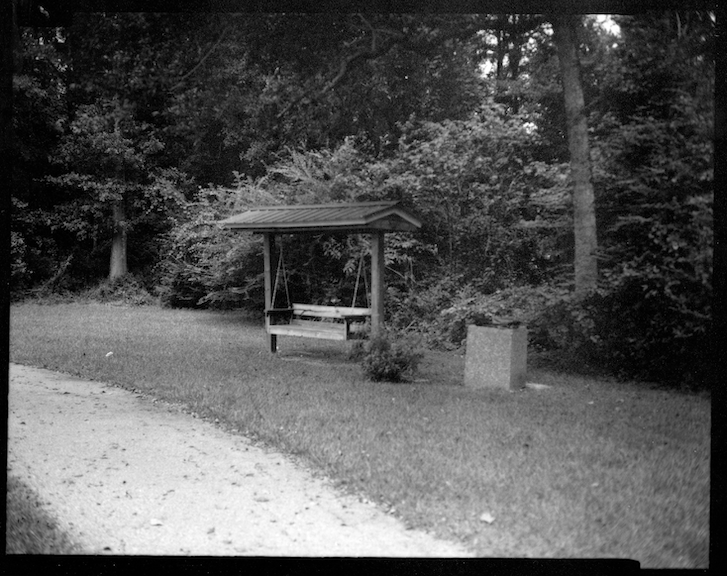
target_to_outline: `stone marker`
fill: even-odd
[[[469,325],[467,336],[465,372],[465,386],[472,388],[496,388],[509,390],[518,389],[524,387],[526,382],[527,362],[527,328],[523,326],[512,328],[488,326],[479,326]]]

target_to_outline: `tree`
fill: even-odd
[[[108,261],[107,275],[113,280],[129,272],[130,260],[150,266],[148,261],[155,250],[154,237],[170,223],[188,183],[184,174],[162,155],[164,118],[160,113],[168,103],[167,87],[171,84],[171,73],[167,67],[159,67],[158,59],[169,60],[173,35],[169,30],[180,17],[167,18],[156,14],[78,14],[70,28],[59,34],[62,39],[57,48],[66,56],[61,83],[67,117],[58,122],[63,134],[53,154],[57,172],[44,180],[55,185],[55,203],[50,218],[56,231],[69,234],[79,243],[90,243],[92,248],[84,254],[98,255],[106,251]],[[64,214],[58,222],[57,213]]]
[[[591,174],[590,150],[588,140],[588,128],[581,79],[578,52],[578,31],[582,21],[580,17],[568,14],[551,16],[560,66],[564,97],[573,190],[573,218],[575,245],[574,269],[575,273],[575,290],[577,294],[583,294],[596,287],[598,278],[597,252],[598,246],[596,223],[595,200]]]
[[[370,168],[372,187],[377,193],[398,198],[410,203],[425,222],[420,238],[432,245],[439,258],[439,272],[475,285],[484,292],[491,292],[509,285],[541,280],[542,253],[538,241],[543,232],[521,223],[533,217],[530,195],[545,184],[536,180],[544,174],[534,166],[531,151],[538,139],[537,135],[529,132],[524,117],[508,115],[503,105],[482,105],[478,113],[468,120],[410,123],[405,126],[396,155]]]
[[[129,223],[136,222],[134,237],[148,236],[133,205],[148,195],[142,190],[151,185],[157,170],[181,167],[201,183],[229,184],[235,171],[252,176],[302,144],[312,150],[334,147],[352,135],[379,151],[393,150],[401,121],[413,115],[433,119],[467,116],[477,103],[479,86],[475,50],[464,41],[474,28],[471,16],[449,23],[441,17],[339,14],[298,17],[281,15],[93,14],[76,14],[72,27],[25,44],[27,60],[34,64],[22,92],[25,112],[17,121],[36,123],[23,128],[28,151],[37,153],[38,162],[30,160],[20,200],[28,205],[18,222],[32,220],[38,239],[53,237],[57,250],[54,260],[64,263],[69,251],[95,260],[87,266],[90,274],[102,250],[108,250],[113,265],[112,277],[124,272],[123,247],[129,243]],[[59,65],[36,71],[39,53],[53,49]],[[40,161],[63,135],[54,166],[41,167]],[[84,160],[86,154],[101,160],[93,165]],[[89,242],[92,248],[79,250],[78,242]],[[127,118],[115,124],[120,114]],[[37,178],[51,172],[51,178]]]
[[[515,114],[519,113],[528,89],[525,85],[529,75],[528,66],[531,60],[532,52],[541,50],[543,46],[542,39],[543,35],[542,30],[546,23],[543,15],[509,14],[498,14],[491,20],[489,28],[492,32],[495,42],[493,46],[489,49],[492,74],[495,80],[495,97],[497,102],[507,104]],[[523,77],[527,78],[524,83]]]
[[[63,36],[54,28],[33,28],[23,27],[17,33],[16,64],[12,79],[13,105],[12,126],[14,134],[14,145],[9,152],[12,169],[9,177],[14,213],[10,227],[13,241],[12,262],[13,267],[12,284],[14,289],[27,287],[57,273],[58,263],[65,261],[66,255],[58,254],[57,245],[51,237],[46,223],[52,218],[55,195],[44,178],[53,172],[52,151],[58,144],[67,112],[65,93],[64,70],[67,64],[58,48]]]
[[[227,22],[201,21],[198,29],[189,28],[186,44],[199,42],[202,66],[188,65],[195,72],[172,86],[173,100],[165,115],[169,120],[168,150],[184,150],[183,168],[206,182],[229,184],[234,170],[256,177],[289,148],[334,148],[351,135],[370,142],[376,151],[392,152],[399,134],[398,124],[412,115],[425,119],[464,118],[476,107],[481,95],[481,81],[478,75],[476,48],[466,40],[475,30],[473,17],[446,18],[403,15],[332,14],[302,15],[273,14],[226,18]]]
[[[133,202],[139,202],[138,196],[156,190],[149,186],[150,176],[148,169],[149,157],[160,150],[162,145],[154,135],[149,133],[149,126],[135,120],[132,105],[115,98],[79,107],[68,132],[62,140],[58,150],[58,160],[70,171],[49,179],[58,185],[84,191],[83,195],[75,197],[79,207],[75,218],[66,222],[66,227],[83,237],[89,234],[98,234],[103,228],[103,221],[110,216],[111,248],[110,253],[109,278],[113,280],[128,273],[127,249],[130,220],[127,214]]]
[[[611,310],[621,310],[620,317],[630,319],[629,330],[613,331],[623,360],[650,377],[699,377],[709,363],[703,356],[711,341],[713,288],[712,284],[714,167],[714,15],[706,12],[673,12],[617,17],[621,33],[607,67],[603,67],[601,89],[605,96],[598,108],[597,136],[603,154],[602,203],[604,275],[614,300]]]

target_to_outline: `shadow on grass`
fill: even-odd
[[[186,309],[185,312],[199,316],[196,321],[202,324],[209,325],[230,326],[239,325],[248,328],[258,328],[264,332],[264,316],[260,311],[244,310],[219,311],[211,310],[202,310]]]
[[[290,349],[286,351],[277,353],[276,358],[283,361],[315,366],[328,366],[355,365],[354,361],[350,359],[348,351],[344,350],[312,350],[300,348],[296,349]]]
[[[81,546],[74,542],[70,536],[60,530],[55,519],[43,508],[38,494],[13,474],[9,473],[7,479],[6,508],[6,554],[51,554],[55,555],[68,554],[78,554],[82,552]]]

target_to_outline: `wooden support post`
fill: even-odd
[[[264,277],[265,299],[265,310],[273,308],[272,296],[274,281],[273,275],[274,273],[273,258],[275,251],[275,235],[271,233],[263,233],[264,253]],[[269,349],[271,353],[276,353],[277,349],[277,335],[269,333],[268,329],[270,322],[270,318],[266,313],[265,318],[265,327],[268,334]]]
[[[385,268],[384,245],[384,239],[385,235],[383,231],[376,231],[371,234],[371,255],[372,259],[371,268],[372,313],[371,320],[371,326],[372,336],[381,335],[384,327],[384,296],[385,292],[384,273]]]

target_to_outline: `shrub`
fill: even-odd
[[[518,324],[529,324],[537,319],[542,310],[558,300],[565,293],[565,289],[545,285],[537,287],[523,286],[510,288],[485,295],[478,293],[470,287],[461,290],[450,306],[440,312],[438,321],[439,327],[438,331],[442,342],[446,345],[460,346],[466,337],[468,325],[495,325],[504,326]]]
[[[85,292],[83,296],[92,300],[105,303],[112,302],[121,303],[131,305],[143,305],[156,303],[156,299],[147,291],[139,280],[132,274],[128,274],[113,280],[105,280],[96,287]]]
[[[647,286],[640,282],[622,280],[611,286],[605,284],[583,297],[567,294],[556,299],[533,318],[529,325],[529,343],[539,350],[550,352],[552,357],[559,356],[558,363],[569,369],[577,366],[594,368],[617,376],[694,387],[704,387],[710,363],[709,326],[706,322],[698,327],[669,306],[669,295],[663,294],[644,295]]]
[[[651,214],[622,218],[616,229],[622,233],[628,232],[630,241],[615,248],[610,255],[617,264],[604,275],[608,293],[603,303],[604,307],[602,338],[609,343],[617,361],[635,375],[660,380],[678,378],[701,379],[707,363],[705,352],[709,348],[712,311],[713,208],[711,195],[698,195],[679,201],[675,199],[653,205]]]
[[[409,339],[401,335],[397,337],[390,334],[376,336],[370,339],[364,347],[364,353],[361,362],[363,370],[367,377],[374,381],[402,382],[408,380],[415,372],[422,355],[417,348]]]
[[[416,285],[407,290],[389,286],[387,290],[386,307],[386,316],[390,325],[401,331],[415,330],[419,335],[432,342],[437,341],[437,332],[436,321],[441,310],[451,305],[453,300],[457,295],[460,277],[445,277],[422,288]]]
[[[157,291],[162,303],[174,307],[204,307],[227,309],[247,306],[261,308],[263,300],[262,265],[262,243],[260,238],[237,234],[221,229],[217,222],[223,218],[247,207],[240,199],[269,203],[269,199],[256,194],[254,185],[241,183],[238,189],[231,190],[215,189],[201,191],[196,202],[188,204],[185,209],[185,215],[167,235],[166,255],[157,268],[159,283]]]

